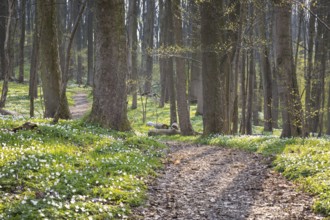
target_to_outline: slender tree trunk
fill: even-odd
[[[247,55],[245,50],[242,54],[241,63],[242,69],[241,67],[241,72],[240,81],[241,87],[240,91],[241,95],[241,102],[242,102],[241,106],[242,112],[242,116],[240,128],[240,132],[241,134],[245,134],[246,132],[246,96],[247,98],[246,91],[246,57]]]
[[[82,48],[82,26],[80,21],[79,23],[76,34],[75,35],[76,50],[77,54],[77,66],[76,83],[81,86],[82,82],[83,73],[82,68],[82,56],[81,52]],[[80,7],[80,3],[78,0],[74,0],[74,16],[75,18],[78,17],[78,12]]]
[[[5,71],[3,83],[2,88],[0,103],[0,108],[1,108],[5,107],[8,91],[8,85],[10,74],[11,58],[10,60],[11,48],[10,44],[11,42],[11,34],[12,18],[15,6],[15,1],[13,0],[8,0],[8,16],[6,24],[6,35],[4,47],[5,61]]]
[[[159,50],[163,50],[165,47],[165,41],[166,27],[167,21],[166,23],[165,5],[164,0],[159,0],[159,22],[160,28],[159,39],[160,37],[159,44]],[[161,56],[159,58],[160,78],[160,92],[159,107],[162,108],[165,106],[166,85],[166,81],[165,62],[165,58]]]
[[[177,77],[176,81],[177,101],[178,109],[179,123],[182,135],[192,135],[194,132],[190,120],[190,115],[188,107],[188,102],[186,91],[186,87],[185,64],[185,59],[178,57],[175,60]],[[183,47],[182,30],[182,16],[180,6],[180,0],[174,0],[173,5],[174,34],[175,42],[176,46]]]
[[[128,18],[129,32],[129,51],[130,67],[129,67],[131,78],[132,101],[131,109],[136,109],[137,107],[137,103],[138,81],[138,50],[137,30],[138,24],[138,6],[140,1],[138,0],[130,0],[129,3],[129,13]]]
[[[327,135],[330,135],[330,81],[328,84],[328,99],[327,114]]]
[[[34,117],[34,99],[37,98],[37,74],[39,54],[39,39],[40,41],[39,35],[38,18],[38,14],[36,9],[35,11],[35,23],[36,25],[34,31],[33,38],[33,42],[31,58],[30,74],[29,87],[30,108],[30,118]]]
[[[5,78],[4,77],[6,70],[6,63],[5,52],[4,47],[5,49],[6,31],[6,26],[8,14],[8,1],[6,0],[2,0],[4,1],[0,1],[0,56],[1,70],[0,78],[1,80]]]
[[[125,30],[125,16],[124,1],[120,0],[114,0],[110,1],[102,0],[95,0],[95,29],[96,51],[96,56],[95,69],[96,69],[94,81],[95,85],[93,92],[93,100],[92,111],[90,117],[91,121],[99,124],[104,127],[122,131],[130,130],[130,125],[127,117],[126,88],[127,64],[127,56]]]
[[[312,116],[311,107],[311,80],[313,69],[313,60],[314,48],[315,28],[315,18],[314,16],[310,16],[309,25],[309,30],[308,28],[309,33],[308,44],[308,49],[307,60],[308,58],[307,65],[307,73],[305,76],[305,101],[306,117],[305,115],[306,121],[305,120],[306,127],[306,132],[309,133],[312,127],[311,124],[311,114]],[[315,0],[311,0],[311,10],[315,11]]]
[[[249,59],[250,65],[249,63],[249,67],[248,74],[249,72],[248,79],[248,85],[247,104],[246,125],[246,134],[251,135],[252,133],[252,121],[253,105],[253,101],[255,80],[255,75],[254,56],[254,51],[255,50],[251,49]]]
[[[152,74],[153,66],[153,59],[152,55],[154,31],[155,9],[155,0],[145,0],[147,10],[146,11],[144,27],[143,34],[143,38],[142,45],[144,48],[144,54],[142,62],[144,62],[143,66],[142,64],[143,70],[143,76],[145,77],[144,92],[144,93],[148,93],[147,94],[151,92]]]
[[[5,104],[7,99],[8,89],[8,85],[10,74],[11,58],[10,60],[11,48],[11,44],[10,46],[12,35],[11,37],[11,32],[12,18],[15,6],[15,0],[8,0],[8,16],[6,24],[6,35],[4,45],[5,64],[4,73],[4,81],[3,83],[1,96],[0,103],[0,108],[6,107],[5,106]]]
[[[258,13],[260,13],[259,22],[259,34],[262,42],[263,42],[260,49],[260,66],[262,75],[263,95],[264,101],[263,105],[264,115],[264,131],[267,132],[272,132],[272,86],[272,78],[271,67],[269,59],[269,54],[267,46],[267,41],[266,22],[265,24],[266,17],[265,13],[262,11]],[[262,8],[266,8],[266,5],[264,1],[260,1],[263,7]]]
[[[87,85],[92,86],[93,86],[94,76],[94,42],[93,38],[94,30],[93,24],[94,20],[94,0],[89,0],[87,3],[88,14],[87,17],[87,33],[88,55],[88,62],[87,60],[88,66],[87,81]]]
[[[18,81],[19,83],[23,83],[24,81],[24,54],[25,38],[26,14],[26,0],[21,0],[21,30],[20,43],[19,60],[19,76]]]

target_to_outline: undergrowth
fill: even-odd
[[[31,131],[21,131],[14,133],[9,130],[25,122],[24,118],[7,117],[0,117],[0,144],[0,219],[112,219],[123,218],[130,214],[131,207],[139,205],[145,198],[146,184],[149,176],[155,175],[155,169],[161,167],[160,159],[163,154],[164,145],[148,138],[136,136],[132,133],[124,133],[112,131],[78,121],[62,121],[56,125],[51,125],[50,120],[42,119],[33,119],[32,122],[38,123],[38,129]]]

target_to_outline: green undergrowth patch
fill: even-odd
[[[150,176],[156,175],[155,170],[161,167],[161,160],[165,146],[151,139],[136,136],[132,133],[116,132],[79,121],[61,121],[56,125],[50,124],[51,120],[43,119],[35,119],[31,121],[38,124],[38,129],[30,131],[21,131],[14,133],[9,130],[26,122],[23,117],[15,118],[1,116],[0,122],[0,219],[121,219],[130,214],[132,207],[139,205],[145,198],[146,185]]]

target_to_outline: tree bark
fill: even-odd
[[[33,38],[33,42],[31,58],[30,74],[29,87],[30,108],[30,118],[34,117],[34,99],[37,98],[37,72],[38,67],[39,51],[39,42],[40,38],[39,34],[38,17],[38,12],[39,11],[35,10],[35,23],[36,25],[34,31]]]
[[[190,120],[190,115],[188,107],[188,102],[186,91],[186,75],[185,73],[186,67],[184,58],[177,57],[175,60],[176,66],[176,74],[177,76],[176,81],[177,101],[179,121],[180,129],[183,135],[192,135],[194,132]],[[180,0],[174,0],[173,5],[174,34],[175,42],[176,46],[183,47],[182,24],[182,16],[180,6]]]
[[[8,89],[8,85],[10,74],[11,61],[10,57],[11,51],[11,44],[10,46],[12,36],[11,35],[12,18],[15,6],[15,0],[8,0],[8,17],[6,20],[6,33],[4,45],[5,66],[4,71],[4,81],[3,83],[1,96],[0,103],[0,108],[6,107],[5,106],[5,104],[7,99]]]
[[[54,117],[58,106],[61,102],[60,96],[62,80],[62,74],[60,66],[58,36],[57,38],[58,31],[57,33],[56,5],[57,7],[55,0],[38,0],[37,3],[39,23],[40,25],[40,51],[41,73],[42,86],[44,98],[45,110],[44,117]],[[59,112],[60,118],[67,119],[71,117],[67,101],[61,104],[61,108]]]
[[[26,0],[21,0],[21,30],[20,43],[19,60],[19,76],[18,81],[19,83],[23,83],[24,81],[24,53],[25,39],[25,35],[26,17]]]
[[[142,69],[144,78],[145,76],[144,93],[150,94],[151,90],[152,79],[153,61],[152,53],[153,45],[154,31],[155,9],[155,0],[145,0],[146,6],[145,16],[143,32],[143,36],[142,45],[144,54],[143,54],[142,58],[142,62],[144,62],[142,66],[143,70]]]
[[[259,34],[262,42],[263,42],[260,48],[260,66],[262,75],[263,95],[264,100],[263,104],[264,118],[264,131],[267,132],[272,132],[272,78],[271,67],[269,59],[269,55],[267,42],[266,19],[266,15],[264,11],[260,11],[259,14],[260,14],[259,19]],[[264,1],[260,1],[261,5],[262,5],[262,9],[266,8],[266,5]]]
[[[5,49],[6,31],[6,26],[8,14],[8,1],[6,0],[0,2],[0,54],[1,70],[0,78],[1,80],[5,78],[4,77],[6,70],[6,63],[5,52],[4,47]]]
[[[138,6],[140,1],[138,0],[130,0],[129,2],[128,23],[129,53],[128,52],[130,63],[129,69],[130,71],[131,81],[132,103],[131,108],[136,110],[137,106],[137,102],[138,84],[138,66],[137,68],[138,62],[138,41],[137,37],[138,19]]]
[[[279,93],[281,102],[283,126],[281,137],[291,137],[302,136],[303,132],[302,109],[298,88],[295,77],[294,66],[291,37],[291,30],[290,26],[291,22],[291,4],[277,0],[272,0],[275,4],[275,36],[274,40],[275,44],[275,57],[276,69],[278,73],[279,81]]]
[[[117,130],[124,131],[130,130],[130,125],[127,117],[126,88],[127,64],[127,52],[126,47],[125,24],[124,0],[114,0],[110,1],[106,0],[95,0],[95,33],[96,47],[95,78],[94,77],[95,86],[93,92],[93,100],[92,111],[90,117],[90,121],[100,124],[101,126]]]
[[[87,3],[88,14],[87,17],[87,31],[88,53],[88,59],[87,63],[88,67],[87,80],[87,85],[92,86],[93,86],[94,76],[94,42],[93,38],[94,30],[93,24],[94,20],[94,0],[89,0]]]

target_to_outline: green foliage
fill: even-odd
[[[121,133],[108,130],[79,121],[61,121],[56,125],[51,125],[50,120],[40,119],[31,120],[38,124],[38,130],[28,131],[21,131],[14,133],[8,130],[25,122],[24,118],[0,117],[0,144],[0,219],[86,219],[90,218],[97,219],[118,219],[129,214],[131,207],[139,205],[144,200],[147,180],[150,175],[155,175],[155,169],[161,166],[160,158],[162,157],[165,146],[147,138],[135,136],[131,133]]]

